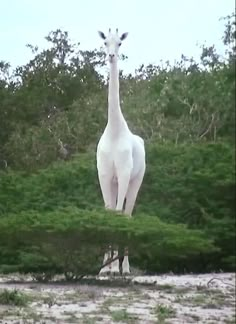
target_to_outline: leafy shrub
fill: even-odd
[[[121,245],[124,239],[128,242],[128,234],[135,236],[134,229],[138,231],[137,235],[139,244],[142,236],[143,243],[149,240],[148,236],[152,237],[153,226],[160,226],[156,216],[163,222],[167,222],[166,231],[173,224],[182,223],[193,229],[200,229],[214,242],[216,250],[201,258],[201,262],[196,262],[194,255],[190,261],[188,251],[177,248],[183,239],[175,231],[173,242],[169,235],[161,237],[168,246],[168,259],[166,253],[166,247],[161,244],[159,249],[153,242],[155,249],[151,249],[152,253],[158,253],[156,261],[151,261],[147,248],[139,250],[139,254],[132,257],[144,268],[151,268],[160,271],[167,269],[178,271],[186,271],[195,267],[195,271],[223,269],[232,271],[234,267],[235,244],[234,203],[234,159],[232,146],[224,143],[212,143],[185,145],[176,145],[167,142],[165,145],[151,144],[147,145],[147,170],[136,205],[132,226],[127,232],[122,232],[122,239],[118,240]],[[55,164],[51,167],[33,174],[9,172],[1,175],[0,192],[0,208],[2,220],[11,222],[12,228],[20,226],[23,232],[34,222],[45,230],[44,224],[54,215],[52,229],[56,226],[62,227],[69,224],[75,212],[73,227],[69,229],[76,231],[81,225],[78,220],[88,227],[81,238],[71,234],[73,243],[66,243],[76,246],[76,240],[86,240],[90,239],[89,228],[94,226],[94,219],[99,222],[95,225],[102,227],[98,220],[102,221],[99,215],[103,215],[103,204],[97,177],[94,154],[82,154],[69,161]],[[75,264],[69,272],[78,267],[79,260],[83,255],[76,251],[74,257],[66,255],[60,267],[57,260],[47,258],[43,259],[37,248],[15,255],[16,242],[13,238],[11,252],[3,263],[2,271],[7,271],[10,260],[22,261],[29,268],[31,262],[31,272],[37,271],[37,262],[33,259],[33,255],[37,258],[43,272],[43,263],[50,273],[55,269],[62,268],[69,264],[68,259],[73,259]],[[108,222],[103,231],[98,231],[102,242],[118,238],[116,231],[113,232]],[[93,250],[96,245],[85,246],[90,252],[91,258],[99,261],[95,267],[101,262],[99,258],[100,252]],[[140,228],[133,225],[144,219],[143,225],[146,235],[139,236]],[[118,216],[118,229],[123,224],[128,224],[124,218],[121,222]],[[65,238],[62,237],[57,241],[58,247]],[[160,240],[160,233],[156,232],[156,239]],[[190,252],[193,242],[189,242],[188,248]],[[99,234],[93,233],[91,241]],[[182,253],[188,257],[180,260]],[[172,250],[171,260],[169,263],[170,249]],[[57,225],[57,217],[62,223]],[[9,240],[7,232],[4,239]],[[108,237],[108,232],[113,234]],[[90,264],[88,268],[93,269]]]
[[[18,265],[18,270],[22,272],[38,272],[71,273],[76,277],[89,273],[96,274],[101,266],[105,248],[110,244],[119,247],[122,254],[125,246],[129,247],[131,262],[141,268],[159,271],[173,269],[174,264],[179,264],[175,271],[183,271],[182,263],[189,263],[189,267],[192,271],[201,257],[217,250],[200,230],[189,230],[183,225],[165,224],[156,217],[140,216],[130,219],[114,213],[87,211],[74,208],[68,208],[46,213],[25,212],[0,218],[0,242],[3,247],[0,253],[0,263],[3,265],[10,261],[13,266]],[[15,259],[8,259],[12,254],[14,240],[14,247]]]
[[[5,305],[22,306],[26,306],[28,301],[28,299],[26,295],[22,293],[15,289],[13,290],[9,290],[5,289],[1,291],[0,292],[0,304]]]

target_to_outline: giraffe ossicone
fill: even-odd
[[[97,160],[97,164],[98,176],[104,202],[105,208],[122,212],[131,218],[132,213],[139,190],[142,183],[146,167],[144,142],[142,138],[136,135],[131,132],[123,115],[120,107],[119,84],[118,56],[120,46],[127,37],[128,33],[124,33],[119,37],[117,28],[114,34],[109,30],[107,37],[103,32],[99,31],[99,35],[103,40],[106,48],[109,65],[108,107],[108,115],[107,124],[103,133],[98,143],[96,156]],[[125,253],[125,257],[122,264],[123,272],[128,273],[130,272],[129,268],[128,253]]]

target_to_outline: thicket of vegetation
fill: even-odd
[[[77,277],[86,273],[97,273],[102,261],[104,247],[111,242],[122,247],[128,243],[132,265],[151,271],[188,271],[233,270],[235,265],[235,172],[234,149],[235,125],[235,14],[227,17],[223,42],[225,46],[225,57],[218,55],[214,46],[208,47],[203,46],[199,63],[183,56],[173,67],[167,62],[159,66],[141,66],[133,76],[120,73],[122,108],[131,129],[145,138],[147,153],[147,170],[132,220],[121,215],[105,212],[97,179],[95,163],[95,150],[96,144],[105,126],[107,110],[107,81],[99,71],[106,62],[102,50],[81,51],[78,44],[71,44],[68,34],[59,30],[50,33],[47,38],[52,47],[42,51],[30,44],[34,57],[29,63],[10,73],[10,65],[3,61],[0,65],[0,198],[0,271],[9,272],[13,271],[32,272],[37,276],[49,276],[56,273],[64,273],[67,278]]]

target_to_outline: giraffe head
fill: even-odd
[[[112,63],[117,60],[119,51],[119,47],[121,46],[123,40],[127,37],[128,33],[123,33],[120,37],[118,34],[118,29],[116,29],[116,33],[111,33],[111,29],[109,29],[108,37],[107,35],[106,37],[104,33],[100,31],[98,32],[100,36],[104,41],[104,44],[106,48],[107,52],[108,59],[110,63]]]

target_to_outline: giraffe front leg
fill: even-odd
[[[126,196],[126,201],[124,213],[129,216],[131,216],[139,190],[143,180],[145,169],[145,167],[143,167],[139,173],[135,178],[130,181]]]
[[[109,275],[111,272],[111,263],[101,268],[100,273],[99,271],[99,276]],[[105,252],[103,261],[103,265],[106,264],[109,259],[111,259],[112,253],[111,246],[109,246],[108,251]]]
[[[124,207],[124,203],[127,192],[129,186],[130,178],[131,171],[128,169],[124,169],[118,173],[118,195],[117,200],[116,211],[118,211],[122,212]]]
[[[128,249],[127,246],[124,250],[124,258],[122,264],[122,274],[125,275],[129,275],[130,273],[130,268],[128,256]]]
[[[112,182],[111,177],[108,176],[110,175],[104,174],[99,172],[98,175],[100,186],[104,202],[105,208],[108,209],[112,209]]]
[[[118,188],[117,202],[116,207],[116,211],[118,211],[122,212],[124,207],[124,203],[127,192],[129,185],[132,169],[133,168],[132,151],[131,149],[126,147],[121,150],[122,151],[117,151],[117,153],[115,159],[115,167],[117,176]]]
[[[111,271],[112,275],[119,275],[120,273],[119,264],[118,251],[118,247],[115,247],[113,253],[113,259],[118,258],[112,262],[111,265]]]
[[[112,181],[111,184],[111,209],[114,210],[116,209],[117,200],[118,190],[118,183],[116,181]]]

